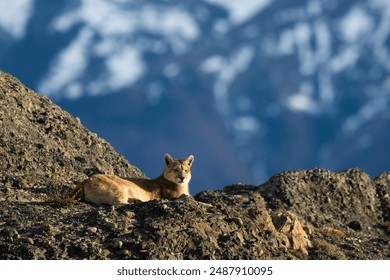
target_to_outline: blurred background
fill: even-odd
[[[321,167],[338,171],[357,166],[373,177],[389,169],[390,107],[390,0],[186,0],[73,0],[63,1],[41,0],[0,0],[0,69],[15,76],[30,88],[44,95],[73,115],[79,117],[84,125],[104,139],[150,177],[157,177],[163,169],[163,154],[169,152],[174,158],[184,158],[191,154],[195,156],[191,194],[206,189],[221,189],[224,185],[238,182],[260,184],[276,173],[285,170]]]

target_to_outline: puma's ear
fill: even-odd
[[[173,160],[173,159],[169,154],[165,154],[164,158],[166,166],[167,165],[169,165]]]
[[[192,166],[194,160],[194,156],[192,155],[191,155],[187,158],[186,162],[187,161],[189,166]]]

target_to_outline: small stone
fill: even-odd
[[[48,234],[54,236],[60,233],[61,232],[60,229],[49,224],[47,224],[43,226],[43,230]]]
[[[269,244],[273,246],[273,247],[277,247],[278,245],[278,243],[276,239],[275,238],[271,238],[269,241]]]
[[[308,226],[304,226],[303,229],[308,236],[312,235],[313,231],[312,233],[312,228]]]
[[[121,249],[123,245],[123,242],[120,240],[116,240],[114,244],[114,248],[118,248]]]
[[[198,204],[209,208],[212,208],[214,206],[211,204],[199,201],[197,201]]]
[[[34,240],[32,238],[28,238],[27,237],[26,242],[32,245],[34,245]]]
[[[46,224],[42,226],[42,229],[47,232],[49,233],[53,231],[54,227],[50,224]]]
[[[244,238],[241,232],[236,232],[235,235],[236,239],[235,240],[237,244],[237,245],[242,246],[244,242]]]
[[[17,230],[13,228],[9,230],[8,233],[9,237],[14,237],[19,235]]]
[[[258,253],[259,257],[260,256],[264,254],[264,252],[261,248]]]
[[[87,230],[88,231],[92,233],[96,233],[98,229],[95,227],[88,227]]]
[[[287,253],[288,251],[288,250],[286,246],[281,246],[280,249],[283,253]]]
[[[102,249],[101,253],[103,257],[107,257],[112,253],[107,249]]]
[[[124,214],[127,218],[131,219],[135,217],[135,213],[131,211],[125,211]]]
[[[110,222],[108,223],[107,224],[107,225],[115,229],[119,228],[118,227],[118,223],[117,225],[115,222]]]
[[[243,222],[241,218],[237,217],[233,217],[232,220],[235,224],[241,227],[242,225],[243,227]]]
[[[129,255],[130,252],[126,249],[123,249],[119,251],[116,253],[119,255]]]

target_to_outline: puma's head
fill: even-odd
[[[191,171],[190,169],[194,160],[194,156],[190,155],[187,159],[182,160],[174,159],[168,154],[165,154],[164,158],[166,166],[164,172],[164,176],[168,181],[181,185],[187,185],[189,182],[191,178]]]

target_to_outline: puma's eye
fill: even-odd
[[[188,170],[185,170],[185,173],[188,173]]]
[[[174,169],[174,170],[177,174],[179,171],[179,169]]]

